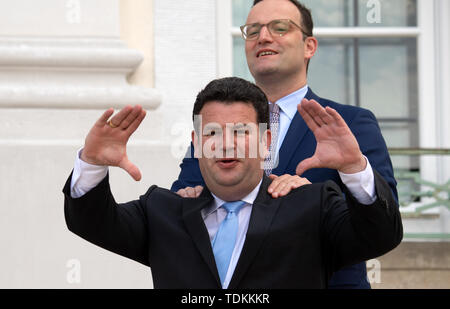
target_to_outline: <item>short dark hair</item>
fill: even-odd
[[[287,0],[289,1],[297,7],[300,13],[301,17],[301,21],[300,25],[307,36],[313,36],[313,21],[310,9],[309,9],[304,5],[298,1],[296,0]],[[262,1],[264,0],[254,0],[253,5],[253,6]]]
[[[267,124],[267,128],[269,128],[269,114],[268,99],[262,90],[254,84],[241,78],[235,77],[228,77],[224,78],[216,79],[212,81],[202,90],[198,94],[194,105],[192,119],[195,120],[195,115],[199,115],[204,105],[208,103],[208,102],[217,101],[227,104],[231,104],[237,102],[243,102],[252,105],[257,114],[257,119],[258,123],[263,123]]]

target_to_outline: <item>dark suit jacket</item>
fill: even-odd
[[[343,266],[379,256],[396,247],[402,239],[402,226],[398,208],[387,183],[375,172],[377,200],[373,205],[359,205],[348,191],[346,200],[337,185],[331,182],[301,186],[283,198],[274,199],[266,192],[271,180],[265,175],[257,197],[254,202],[245,243],[230,284],[228,288],[325,288],[333,271]],[[65,216],[67,225],[70,230],[85,239],[106,249],[151,267],[155,288],[221,288],[209,236],[201,215],[201,209],[211,204],[214,199],[206,187],[199,198],[182,198],[171,191],[153,186],[139,200],[117,205],[111,193],[107,177],[96,187],[80,198],[74,199],[70,197],[70,176],[63,190],[65,194]]]
[[[343,118],[355,136],[362,152],[369,160],[371,165],[388,183],[396,199],[397,197],[396,181],[394,177],[392,165],[387,149],[375,116],[369,110],[349,105],[344,105],[318,97],[309,89],[305,97],[316,101],[324,107],[329,106],[335,109]],[[271,173],[278,175],[288,174],[295,175],[296,167],[303,159],[310,157],[314,154],[316,146],[315,137],[302,118],[297,112],[291,123],[279,152],[279,165]],[[371,288],[366,279],[366,267],[364,262],[357,265],[349,266],[335,274],[329,283],[330,288]],[[190,152],[180,165],[181,169],[178,180],[173,183],[171,190],[177,191],[188,186],[205,185],[198,166],[198,160],[193,157],[192,143]],[[312,169],[301,175],[314,183],[332,180],[343,189],[343,185],[337,171],[330,169]]]

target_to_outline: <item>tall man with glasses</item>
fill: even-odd
[[[311,163],[306,160],[314,154],[316,142],[311,131],[301,117],[296,112],[298,102],[317,102],[324,107],[328,106],[336,109],[346,122],[355,136],[362,152],[368,159],[371,165],[387,182],[397,199],[396,183],[390,158],[376,118],[370,111],[362,108],[340,104],[317,96],[307,85],[307,73],[310,60],[314,55],[318,47],[317,39],[312,36],[313,23],[310,11],[296,0],[255,0],[245,25],[241,27],[242,35],[245,40],[245,52],[248,65],[257,85],[263,90],[268,98],[271,112],[271,126],[278,128],[272,135],[271,153],[265,172],[278,175],[298,173],[313,183],[332,180],[343,186],[336,170],[319,168],[304,171],[304,164]],[[181,170],[178,180],[174,182],[171,189],[183,196],[198,196],[204,183],[191,146],[191,156],[186,156],[181,165]],[[365,262],[338,270],[328,283],[328,288],[369,288]],[[273,181],[273,186],[277,186],[282,176]]]

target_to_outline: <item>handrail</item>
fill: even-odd
[[[410,203],[405,202],[405,197],[409,197],[409,200],[414,200],[418,198],[433,198],[429,200],[423,205],[416,207],[414,212],[410,214],[414,216],[421,215],[425,211],[434,208],[443,206],[450,210],[450,178],[446,183],[442,184],[435,183],[420,178],[420,172],[415,172],[396,169],[396,177],[398,182],[407,181],[417,185],[427,187],[427,190],[421,191],[411,190],[399,193],[400,204],[402,208]],[[427,156],[431,155],[446,156],[450,156],[450,149],[446,148],[412,148],[390,147],[388,149],[390,156]],[[450,240],[450,233],[418,233],[405,231],[404,238],[407,239],[431,239]]]

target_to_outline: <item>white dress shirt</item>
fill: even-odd
[[[82,149],[80,149],[77,154],[71,181],[71,194],[72,198],[79,198],[99,184],[106,176],[108,172],[108,167],[88,164],[80,159]],[[365,170],[354,174],[344,174],[339,172],[342,181],[347,187],[354,197],[362,204],[370,205],[376,200],[374,178],[373,172],[369,162],[366,157],[367,166]],[[226,289],[230,282],[241,253],[245,240],[250,218],[253,203],[257,196],[262,182],[262,179],[257,186],[246,196],[241,200],[247,203],[243,206],[238,215],[239,225],[236,243],[233,252],[228,270],[222,287]],[[212,241],[221,223],[226,218],[227,212],[221,207],[225,202],[213,194],[214,199],[213,204],[207,207],[202,210],[201,214],[210,237],[210,241]]]

